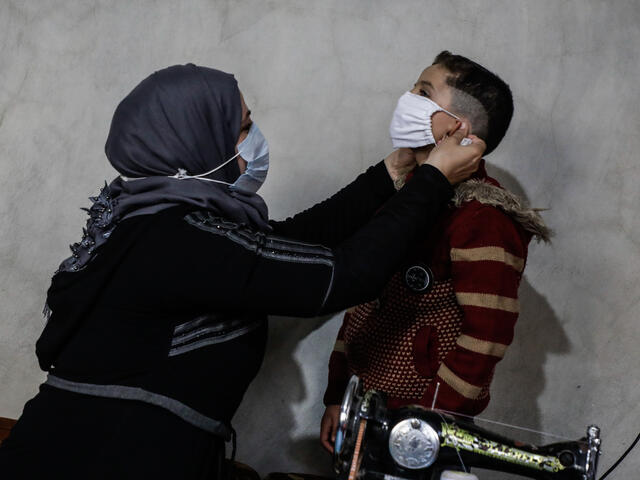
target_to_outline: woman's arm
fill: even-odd
[[[417,169],[414,176],[370,221],[347,240],[333,249],[267,235],[262,239],[238,238],[237,242],[244,242],[243,248],[256,253],[246,280],[241,280],[240,298],[236,300],[238,308],[272,314],[295,316],[311,316],[338,311],[349,306],[362,303],[375,297],[402,260],[418,233],[432,224],[453,193],[453,189],[441,172],[428,164]]]
[[[395,186],[402,184],[407,174],[416,167],[415,156],[410,149],[394,150],[387,158],[357,177],[354,181],[331,197],[296,215],[280,222],[272,221],[271,224],[274,229],[274,234],[302,241],[319,244],[332,248],[350,236],[369,220],[373,215],[396,191]]]
[[[329,198],[300,213],[283,221],[270,221],[274,234],[301,241],[333,247],[352,234],[372,217],[382,204],[392,196],[395,191],[392,181],[382,161],[371,167],[348,185]]]

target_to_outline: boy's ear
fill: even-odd
[[[462,123],[465,123],[468,128],[468,134],[472,133],[472,126],[468,119],[464,118],[466,117],[461,117],[459,121],[456,122],[450,126],[447,132],[447,136],[450,136],[457,131],[458,131]]]

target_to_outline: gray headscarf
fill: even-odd
[[[119,221],[133,216],[151,214],[179,204],[188,204],[214,211],[226,219],[261,230],[269,230],[267,207],[261,197],[255,194],[231,189],[225,185],[193,179],[169,178],[183,169],[191,176],[210,171],[235,155],[235,146],[240,132],[241,114],[240,93],[236,81],[232,75],[213,69],[188,64],[173,66],[156,72],[145,79],[120,103],[115,111],[105,149],[108,160],[122,176],[136,179],[126,181],[120,176],[103,188],[99,196],[91,198],[93,204],[88,210],[89,218],[81,241],[71,246],[72,255],[61,264],[58,271],[79,271],[90,261],[98,247],[106,241]],[[233,184],[240,172],[236,161],[232,161],[208,177]]]

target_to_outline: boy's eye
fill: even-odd
[[[425,90],[421,89],[419,91],[420,95],[425,97],[429,97],[429,96]]]

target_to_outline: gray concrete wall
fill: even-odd
[[[639,361],[640,179],[637,156],[640,151],[638,93],[640,33],[640,5],[637,1],[565,0],[306,1],[16,1],[0,1],[0,416],[17,417],[43,378],[34,358],[34,342],[43,326],[40,313],[49,278],[83,225],[86,198],[115,174],[104,159],[103,147],[114,106],[138,81],[157,68],[189,61],[234,72],[272,151],[272,168],[263,192],[274,218],[283,217],[326,197],[390,151],[387,127],[395,102],[439,51],[445,48],[469,56],[499,73],[513,87],[516,111],[512,126],[501,147],[489,157],[491,174],[538,206],[551,208],[543,215],[558,233],[552,246],[533,245],[521,292],[523,310],[513,346],[497,369],[493,401],[485,417],[571,437],[579,437],[589,422],[602,426],[605,442],[604,468],[613,462],[639,429],[640,377]],[[251,387],[235,420],[239,435],[239,457],[265,473],[272,470],[327,471],[329,459],[316,442],[328,354],[341,318],[314,320],[272,319],[269,351],[262,372]],[[618,478],[635,478],[640,466],[638,450],[621,466]]]

